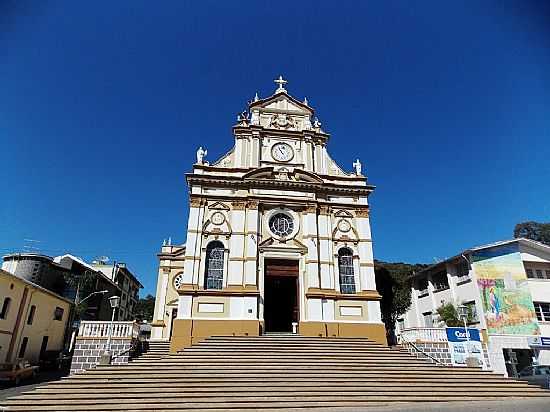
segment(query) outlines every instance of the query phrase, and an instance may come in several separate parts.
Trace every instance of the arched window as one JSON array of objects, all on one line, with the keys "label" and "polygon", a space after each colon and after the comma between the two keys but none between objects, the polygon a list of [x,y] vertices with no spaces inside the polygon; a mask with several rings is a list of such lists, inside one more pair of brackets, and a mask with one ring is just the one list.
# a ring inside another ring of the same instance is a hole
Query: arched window
[{"label": "arched window", "polygon": [[353,254],[351,250],[347,248],[341,248],[338,252],[338,263],[339,271],[340,289],[341,293],[350,294],[356,293],[355,279],[354,275],[353,260]]},{"label": "arched window", "polygon": [[0,314],[0,319],[6,319],[7,316],[9,311],[11,300],[11,298],[7,297],[4,300]]},{"label": "arched window", "polygon": [[206,255],[205,282],[205,289],[222,289],[223,283],[224,254],[225,249],[223,244],[218,241],[213,241],[207,246]]},{"label": "arched window", "polygon": [[32,305],[29,312],[27,321],[27,325],[32,325],[34,319],[36,308],[36,306],[34,305]]}]

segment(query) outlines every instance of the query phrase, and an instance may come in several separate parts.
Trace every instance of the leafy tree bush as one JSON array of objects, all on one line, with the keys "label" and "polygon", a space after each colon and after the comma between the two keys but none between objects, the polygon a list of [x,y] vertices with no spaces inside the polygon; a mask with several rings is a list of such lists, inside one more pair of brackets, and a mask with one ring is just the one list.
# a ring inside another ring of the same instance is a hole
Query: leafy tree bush
[{"label": "leafy tree bush", "polygon": [[519,238],[521,237],[541,242],[550,245],[550,223],[542,223],[531,221],[516,224],[514,231],[514,237]]},{"label": "leafy tree bush", "polygon": [[144,298],[140,298],[135,308],[135,313],[136,319],[141,321],[145,320],[150,322],[153,318],[154,309],[155,301],[155,297],[149,294]]},{"label": "leafy tree bush", "polygon": [[422,269],[428,266],[423,264],[393,263],[389,262],[375,261],[375,270],[377,290],[382,297],[380,303],[382,320],[386,327],[388,343],[391,345],[396,343],[395,326],[397,319],[407,311],[411,304],[411,284],[410,277],[413,273]]},{"label": "leafy tree bush", "polygon": [[[445,303],[438,307],[436,310],[442,322],[443,322],[449,327],[459,327],[464,326],[463,320],[459,317],[457,307],[452,303]],[[467,323],[471,323],[474,319],[472,307],[468,307]]]}]

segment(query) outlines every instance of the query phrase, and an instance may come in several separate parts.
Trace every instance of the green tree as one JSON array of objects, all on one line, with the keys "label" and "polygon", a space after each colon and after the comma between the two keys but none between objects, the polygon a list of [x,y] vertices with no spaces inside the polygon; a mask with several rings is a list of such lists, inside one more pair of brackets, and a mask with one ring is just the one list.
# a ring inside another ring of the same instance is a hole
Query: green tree
[{"label": "green tree", "polygon": [[96,281],[96,274],[89,270],[78,273],[72,273],[64,278],[68,287],[75,290],[75,294],[74,303],[75,303],[74,314],[75,319],[81,319],[85,313],[88,307],[88,301],[82,301],[93,292]]},{"label": "green tree", "polygon": [[144,298],[140,298],[135,308],[135,313],[136,319],[141,321],[145,320],[151,322],[153,318],[154,309],[155,303],[155,297],[149,294]]},{"label": "green tree", "polygon": [[545,244],[550,245],[550,223],[543,223],[531,221],[516,224],[514,231],[514,237],[519,238],[521,237],[533,240],[538,241]]},{"label": "green tree", "polygon": [[382,320],[386,327],[388,343],[392,344],[396,343],[395,326],[397,319],[407,311],[411,304],[411,274],[428,266],[423,264],[393,263],[389,262],[375,261],[375,270],[377,290],[382,297],[380,303]]},{"label": "green tree", "polygon": [[[460,327],[464,326],[463,320],[459,318],[457,307],[452,303],[445,303],[438,307],[436,310],[441,320],[449,327]],[[468,308],[467,323],[471,323],[474,319],[473,307],[467,306]]]}]

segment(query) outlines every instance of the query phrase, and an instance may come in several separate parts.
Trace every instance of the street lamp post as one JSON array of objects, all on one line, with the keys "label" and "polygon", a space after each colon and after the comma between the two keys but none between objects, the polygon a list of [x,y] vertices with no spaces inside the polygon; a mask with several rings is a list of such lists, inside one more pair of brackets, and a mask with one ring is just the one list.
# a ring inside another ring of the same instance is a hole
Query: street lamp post
[{"label": "street lamp post", "polygon": [[119,306],[120,298],[119,296],[113,296],[109,298],[109,302],[111,306],[112,310],[112,316],[111,321],[109,325],[108,339],[106,345],[105,350],[101,357],[100,364],[110,364],[112,359],[111,348],[111,341],[115,315],[116,309]]},{"label": "street lamp post", "polygon": [[458,305],[457,309],[459,317],[463,320],[466,337],[466,356],[465,361],[467,366],[472,367],[478,366],[477,359],[470,356],[470,346],[469,344],[470,340],[470,336],[467,328],[468,308],[466,305]]}]

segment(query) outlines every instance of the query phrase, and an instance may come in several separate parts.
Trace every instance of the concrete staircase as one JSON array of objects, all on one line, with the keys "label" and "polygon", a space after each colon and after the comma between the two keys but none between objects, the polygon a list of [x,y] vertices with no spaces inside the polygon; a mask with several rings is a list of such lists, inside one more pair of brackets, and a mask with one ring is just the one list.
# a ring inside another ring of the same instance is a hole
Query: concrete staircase
[{"label": "concrete staircase", "polygon": [[212,337],[179,353],[137,358],[127,365],[115,366],[102,366],[38,388],[8,400],[4,404],[8,411],[202,411],[268,410],[299,408],[330,408],[376,406],[405,402],[425,402],[499,400],[514,398],[547,397],[550,403],[550,393],[521,381],[514,381],[492,373],[472,368],[454,368],[437,366],[364,339],[314,338],[295,336],[264,336],[260,337]]},{"label": "concrete staircase", "polygon": [[161,359],[163,356],[168,355],[170,348],[170,342],[166,341],[148,341],[148,349],[141,355],[137,359],[143,360],[145,359],[149,361]]}]

